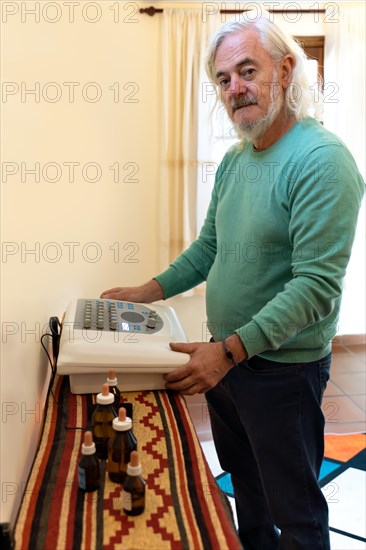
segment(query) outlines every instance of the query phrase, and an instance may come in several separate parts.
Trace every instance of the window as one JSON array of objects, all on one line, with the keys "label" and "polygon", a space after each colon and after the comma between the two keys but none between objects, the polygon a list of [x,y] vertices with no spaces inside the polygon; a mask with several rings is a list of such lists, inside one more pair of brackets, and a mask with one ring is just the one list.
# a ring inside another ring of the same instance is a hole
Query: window
[{"label": "window", "polygon": [[310,61],[314,60],[317,64],[317,71],[322,80],[324,79],[324,42],[325,44],[324,36],[313,36],[303,37],[295,37],[298,42],[302,47]]}]

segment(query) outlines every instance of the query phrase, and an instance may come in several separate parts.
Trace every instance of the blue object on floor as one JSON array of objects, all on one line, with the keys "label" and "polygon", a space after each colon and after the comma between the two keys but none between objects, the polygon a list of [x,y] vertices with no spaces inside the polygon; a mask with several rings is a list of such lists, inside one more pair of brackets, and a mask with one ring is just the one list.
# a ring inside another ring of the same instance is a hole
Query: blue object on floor
[{"label": "blue object on floor", "polygon": [[[233,487],[231,480],[231,474],[224,472],[217,476],[216,480],[218,484],[221,489],[226,495],[230,497],[234,497]],[[320,473],[319,478],[319,482],[325,478],[329,475],[334,471],[340,467],[340,463],[329,461],[331,460],[324,459],[322,464]]]},{"label": "blue object on floor", "polygon": [[322,463],[319,477],[319,481],[320,481],[328,475],[338,468],[339,468],[340,464],[335,462],[332,462],[326,459],[324,459]]},{"label": "blue object on floor", "polygon": [[216,480],[218,484],[221,489],[226,495],[230,497],[234,497],[233,487],[232,485],[231,478],[231,474],[225,472],[216,477]]}]

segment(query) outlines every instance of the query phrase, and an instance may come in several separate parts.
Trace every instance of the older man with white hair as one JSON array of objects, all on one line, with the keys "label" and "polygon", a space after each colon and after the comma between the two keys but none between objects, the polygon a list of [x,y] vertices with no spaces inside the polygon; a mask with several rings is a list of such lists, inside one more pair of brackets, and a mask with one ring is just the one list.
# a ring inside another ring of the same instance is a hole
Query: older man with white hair
[{"label": "older man with white hair", "polygon": [[190,395],[204,392],[207,399],[215,444],[222,468],[231,474],[234,489],[240,537],[245,550],[326,550],[330,548],[327,504],[317,481],[324,452],[324,417],[321,410],[322,396],[329,378],[332,340],[337,330],[343,279],[350,256],[364,184],[351,155],[343,143],[316,120],[320,105],[316,103],[306,74],[304,53],[295,41],[283,32],[263,13],[261,17],[225,24],[213,39],[207,58],[207,74],[217,86],[220,98],[238,133],[239,142],[228,151],[218,168],[210,205],[199,237],[164,272],[139,287],[117,287],[104,292],[101,297],[142,302],[168,298],[207,281],[206,299],[208,326],[212,335],[212,343],[171,344],[172,349],[190,354],[190,361],[166,376],[166,388]]}]

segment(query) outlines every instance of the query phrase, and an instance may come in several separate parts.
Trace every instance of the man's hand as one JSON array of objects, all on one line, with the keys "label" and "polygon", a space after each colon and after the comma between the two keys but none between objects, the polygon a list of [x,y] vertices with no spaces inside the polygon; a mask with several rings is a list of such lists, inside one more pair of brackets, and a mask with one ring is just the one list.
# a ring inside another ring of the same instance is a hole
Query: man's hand
[{"label": "man's hand", "polygon": [[170,343],[171,350],[190,354],[190,359],[187,363],[164,376],[166,383],[166,389],[177,391],[187,395],[193,395],[197,393],[203,393],[216,386],[219,382],[234,365],[225,355],[221,342],[213,343],[205,343],[195,342],[193,343]]},{"label": "man's hand", "polygon": [[156,280],[153,279],[142,285],[135,287],[116,287],[106,290],[101,294],[100,298],[105,299],[110,299],[140,303],[150,303],[154,301],[163,299],[164,297],[162,288]]}]

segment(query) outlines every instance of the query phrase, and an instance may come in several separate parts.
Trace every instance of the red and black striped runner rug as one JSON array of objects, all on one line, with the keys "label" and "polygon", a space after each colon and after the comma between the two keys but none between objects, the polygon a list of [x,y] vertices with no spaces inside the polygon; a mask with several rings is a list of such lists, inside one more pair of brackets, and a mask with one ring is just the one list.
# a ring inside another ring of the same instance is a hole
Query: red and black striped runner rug
[{"label": "red and black striped runner rug", "polygon": [[146,509],[142,515],[135,517],[125,515],[122,510],[121,486],[110,481],[105,474],[105,461],[101,462],[103,482],[98,492],[85,493],[78,488],[77,467],[84,430],[88,428],[96,396],[70,394],[68,377],[56,376],[53,386],[53,394],[48,399],[42,436],[25,492],[15,528],[15,550],[62,550],[91,549],[162,550],[166,549],[209,550],[239,550],[241,546],[234,529],[226,498],[218,487],[205,459],[183,397],[171,392],[159,391],[125,392],[123,400],[133,404],[133,430],[138,441],[144,478],[147,482]]}]

